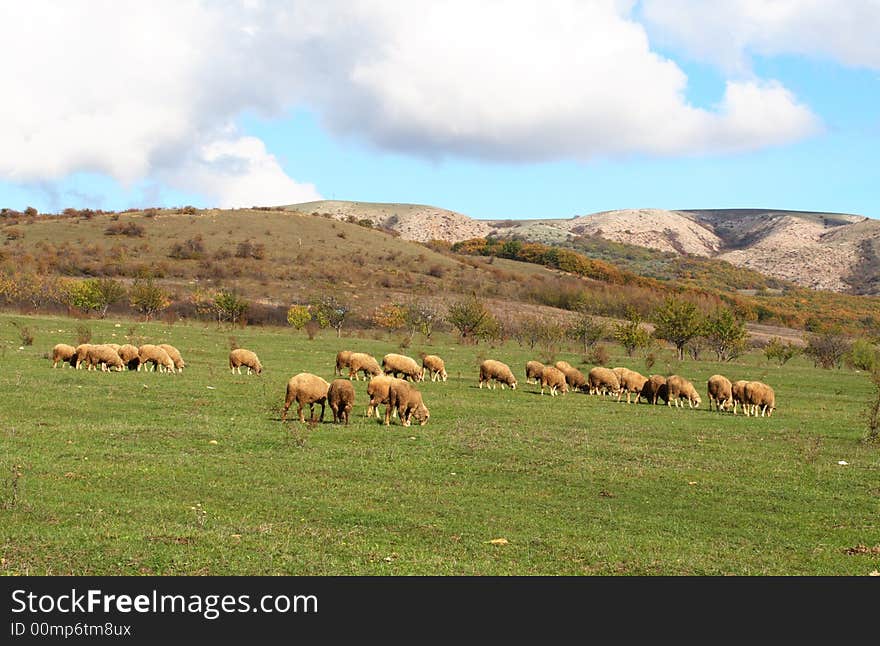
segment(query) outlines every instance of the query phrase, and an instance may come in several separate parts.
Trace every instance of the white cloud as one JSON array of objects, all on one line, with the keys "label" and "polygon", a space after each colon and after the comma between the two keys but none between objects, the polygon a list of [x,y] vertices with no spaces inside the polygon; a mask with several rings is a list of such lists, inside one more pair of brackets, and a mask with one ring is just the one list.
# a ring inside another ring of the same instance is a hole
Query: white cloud
[{"label": "white cloud", "polygon": [[876,0],[757,0],[642,0],[642,12],[652,37],[682,49],[698,60],[712,62],[729,71],[742,73],[750,70],[750,54],[770,55],[791,54],[830,59],[847,66],[880,69],[880,3]]},{"label": "white cloud", "polygon": [[78,171],[101,172],[129,185],[140,180],[164,182],[186,190],[197,190],[226,204],[267,204],[292,201],[287,195],[317,196],[314,187],[292,181],[259,140],[244,136],[231,125],[244,110],[280,117],[297,105],[315,110],[330,131],[359,138],[382,148],[431,157],[451,155],[485,159],[526,161],[631,154],[671,155],[749,150],[796,140],[817,130],[818,119],[779,83],[757,80],[729,82],[723,101],[713,110],[695,107],[686,100],[687,77],[675,63],[653,52],[645,29],[630,16],[634,3],[627,0],[488,0],[484,2],[367,0],[280,3],[171,1],[156,2],[29,2],[0,4],[0,39],[9,55],[0,70],[5,99],[0,105],[0,179],[22,183],[58,180]]},{"label": "white cloud", "polygon": [[313,185],[297,183],[284,173],[276,158],[267,152],[264,143],[259,139],[252,137],[240,137],[235,139],[217,140],[202,147],[189,163],[171,173],[166,173],[164,177],[170,185],[200,192],[212,198],[212,203],[221,208],[236,208],[260,205],[283,205],[318,200],[322,198]]}]

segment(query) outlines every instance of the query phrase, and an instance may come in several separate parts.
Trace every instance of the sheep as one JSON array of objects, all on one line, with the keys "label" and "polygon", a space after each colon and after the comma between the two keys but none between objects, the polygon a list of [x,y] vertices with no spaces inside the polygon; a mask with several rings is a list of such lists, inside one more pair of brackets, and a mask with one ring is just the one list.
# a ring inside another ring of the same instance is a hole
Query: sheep
[{"label": "sheep", "polygon": [[121,344],[111,343],[107,343],[105,344],[101,344],[101,345],[112,348],[112,349],[118,353],[119,349],[121,348]]},{"label": "sheep", "polygon": [[262,368],[261,362],[254,352],[242,348],[238,348],[231,351],[229,355],[229,366],[233,374],[241,374],[240,370],[241,366],[246,366],[246,374],[250,375],[252,370],[257,374],[261,374]]},{"label": "sheep", "polygon": [[114,349],[108,345],[91,345],[87,352],[85,360],[89,370],[95,368],[100,365],[102,371],[107,371],[113,368],[120,372],[125,369],[125,364]]},{"label": "sheep", "polygon": [[677,407],[682,406],[681,399],[687,400],[689,408],[699,407],[701,403],[701,399],[698,393],[690,381],[678,375],[671,375],[666,381],[668,393],[667,406],[672,406],[673,404]]},{"label": "sheep", "polygon": [[566,376],[563,371],[553,366],[545,366],[541,374],[541,395],[543,395],[545,387],[549,388],[551,396],[556,396],[558,390],[565,394],[569,391],[566,381]]},{"label": "sheep", "polygon": [[179,373],[182,373],[185,366],[186,365],[178,349],[172,345],[166,344],[160,344],[159,347],[165,350],[173,361],[174,367]]},{"label": "sheep", "polygon": [[564,373],[567,386],[570,391],[589,391],[588,381],[581,371],[574,367],[570,367],[566,370],[559,369]]},{"label": "sheep", "polygon": [[358,373],[363,371],[365,379],[369,376],[375,376],[383,374],[381,369],[375,358],[368,354],[364,353],[352,352],[349,359],[349,379],[354,378],[359,381]]},{"label": "sheep", "polygon": [[59,343],[54,346],[52,354],[53,364],[52,368],[56,368],[59,362],[63,364],[66,363],[72,367],[75,367],[77,353],[76,352],[76,348],[67,344]]},{"label": "sheep", "polygon": [[[374,413],[378,420],[379,417],[378,405],[388,403],[390,388],[391,384],[396,381],[404,381],[394,377],[383,375],[379,375],[373,377],[369,382],[367,388],[367,392],[369,400],[366,416],[371,417]],[[392,413],[396,416],[396,408]]]},{"label": "sheep", "polygon": [[653,405],[656,405],[658,398],[668,402],[668,392],[666,378],[661,375],[651,375],[646,381],[637,399],[637,403],[642,398]]},{"label": "sheep", "polygon": [[745,387],[748,382],[747,380],[738,380],[732,384],[731,391],[733,403],[733,414],[736,415],[737,405],[741,405],[746,415],[749,416],[749,409],[745,393]]},{"label": "sheep", "polygon": [[428,355],[422,354],[422,360],[423,374],[427,374],[430,373],[432,382],[439,380],[446,382],[448,377],[444,360],[440,357],[436,355]]},{"label": "sheep", "polygon": [[408,356],[392,353],[384,355],[381,365],[386,376],[390,374],[396,377],[400,374],[404,379],[408,379],[412,381],[422,381],[424,377],[424,371],[415,360]]},{"label": "sheep", "polygon": [[119,348],[118,353],[123,362],[129,370],[136,370],[139,366],[139,348],[130,344],[124,344]]},{"label": "sheep", "polygon": [[568,362],[560,360],[555,363],[553,366],[564,373],[574,368]]},{"label": "sheep", "polygon": [[327,400],[333,414],[334,423],[343,422],[348,426],[350,413],[354,405],[355,397],[355,392],[354,387],[348,379],[336,378],[330,384],[327,395]]},{"label": "sheep", "polygon": [[748,381],[745,386],[745,394],[747,417],[750,411],[754,418],[758,416],[759,409],[763,418],[765,416],[770,417],[775,409],[775,394],[773,388],[763,382],[757,381]]},{"label": "sheep", "polygon": [[590,370],[588,376],[590,394],[597,394],[601,393],[604,398],[608,393],[615,394],[619,391],[620,387],[618,378],[613,371],[605,367],[597,366]]},{"label": "sheep", "polygon": [[75,359],[72,364],[76,369],[80,369],[86,365],[86,357],[89,349],[92,345],[87,343],[76,346],[75,351]]},{"label": "sheep", "polygon": [[303,411],[303,405],[309,404],[310,420],[314,422],[314,405],[319,403],[321,407],[320,421],[323,422],[327,397],[330,384],[322,378],[316,375],[303,372],[291,377],[287,384],[285,402],[282,413],[282,422],[286,421],[286,415],[293,401],[297,400],[298,406],[299,422],[305,422]]},{"label": "sheep", "polygon": [[349,366],[352,351],[344,350],[338,352],[336,356],[336,361],[334,371],[334,375],[343,375],[343,368],[348,368]]},{"label": "sheep", "polygon": [[403,426],[410,427],[413,415],[422,427],[427,423],[430,413],[423,401],[421,392],[409,383],[401,379],[397,379],[390,384],[388,401],[385,414],[384,425],[390,425],[390,418],[392,409],[396,409],[399,418]]},{"label": "sheep", "polygon": [[545,367],[543,363],[536,361],[527,361],[525,372],[526,376],[526,383],[539,383],[542,371]]},{"label": "sheep", "polygon": [[720,412],[725,410],[733,401],[732,388],[732,384],[729,379],[719,374],[715,374],[709,378],[707,384],[708,405],[710,412],[714,401],[716,411]]},{"label": "sheep", "polygon": [[138,371],[140,371],[143,365],[145,372],[150,369],[146,364],[152,364],[152,369],[154,370],[174,372],[174,362],[165,350],[157,345],[150,344],[146,344],[139,347],[138,360],[139,360]]},{"label": "sheep", "polygon": [[637,403],[645,384],[649,379],[636,371],[625,368],[615,368],[614,371],[617,374],[620,387],[617,399],[619,403],[624,392],[626,392],[626,400],[629,405],[631,402],[631,394],[635,394]]},{"label": "sheep", "polygon": [[488,387],[495,389],[497,383],[501,383],[502,389],[508,384],[514,391],[516,389],[517,381],[513,373],[510,369],[508,365],[496,360],[487,359],[481,363],[480,367],[479,382],[479,387],[482,389],[484,381]]}]

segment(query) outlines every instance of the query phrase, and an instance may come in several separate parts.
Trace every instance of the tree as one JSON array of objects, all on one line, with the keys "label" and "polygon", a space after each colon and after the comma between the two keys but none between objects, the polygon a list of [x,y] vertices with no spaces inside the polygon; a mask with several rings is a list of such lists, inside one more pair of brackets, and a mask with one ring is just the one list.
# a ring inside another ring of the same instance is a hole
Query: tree
[{"label": "tree", "polygon": [[224,321],[229,321],[233,328],[247,311],[250,303],[233,291],[221,289],[213,299],[213,309],[217,316],[218,325]]},{"label": "tree", "polygon": [[340,301],[335,296],[324,296],[313,299],[312,304],[312,312],[314,318],[322,328],[331,327],[337,331],[337,337],[341,337],[341,330],[347,316],[351,310],[350,306]]},{"label": "tree", "polygon": [[146,320],[150,320],[155,314],[167,308],[170,304],[170,300],[165,290],[155,284],[152,278],[138,278],[135,281],[129,293],[130,303],[133,308],[144,316]]},{"label": "tree", "polygon": [[287,312],[287,321],[294,329],[299,330],[303,329],[312,319],[312,314],[307,305],[291,305]]},{"label": "tree", "polygon": [[646,348],[651,345],[651,336],[647,329],[643,327],[641,317],[636,311],[631,308],[627,308],[627,322],[618,324],[615,329],[614,334],[615,340],[623,346],[628,356],[633,356],[636,350]]},{"label": "tree", "polygon": [[804,349],[790,341],[783,343],[782,339],[778,337],[773,337],[764,348],[765,357],[769,360],[777,361],[779,365],[783,365],[795,356],[801,353]]},{"label": "tree", "polygon": [[105,318],[109,307],[123,300],[126,295],[126,290],[123,284],[111,278],[102,278],[95,281],[94,292],[95,290],[97,308],[100,313],[100,318]]},{"label": "tree", "polygon": [[404,323],[408,330],[410,342],[416,333],[421,333],[426,339],[430,339],[435,327],[442,321],[442,317],[440,313],[432,304],[425,302],[414,302],[403,306],[403,313]]},{"label": "tree", "polygon": [[404,309],[401,305],[391,302],[386,302],[377,307],[372,316],[373,323],[379,327],[389,330],[398,330],[402,328],[406,325],[406,321]]},{"label": "tree", "polygon": [[591,347],[605,336],[608,332],[607,325],[598,319],[582,312],[569,329],[569,336],[573,339],[583,344],[584,353],[587,353]]},{"label": "tree", "polygon": [[663,304],[654,311],[652,319],[655,326],[654,337],[664,339],[672,343],[676,348],[679,360],[684,359],[684,347],[691,339],[702,334],[703,319],[696,305],[688,301],[670,295]]},{"label": "tree", "polygon": [[465,343],[476,342],[482,331],[494,318],[491,313],[475,295],[452,304],[448,309],[447,320],[459,333],[461,340]]},{"label": "tree", "polygon": [[710,349],[715,352],[718,361],[730,361],[738,356],[745,350],[748,333],[744,321],[740,320],[730,309],[722,308],[706,318],[704,325],[704,336]]},{"label": "tree", "polygon": [[811,334],[804,352],[813,359],[814,365],[827,369],[839,367],[844,357],[850,349],[851,343],[840,331],[831,330],[820,334]]}]

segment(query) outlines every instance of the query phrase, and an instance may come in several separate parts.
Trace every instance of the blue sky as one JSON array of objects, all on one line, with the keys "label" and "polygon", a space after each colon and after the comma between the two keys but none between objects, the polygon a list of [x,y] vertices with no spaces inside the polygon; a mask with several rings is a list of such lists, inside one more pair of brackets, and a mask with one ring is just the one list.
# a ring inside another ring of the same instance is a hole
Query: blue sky
[{"label": "blue sky", "polygon": [[[858,16],[842,14],[838,3],[808,2],[789,15],[760,0],[732,0],[709,14],[706,2],[514,2],[477,12],[473,34],[463,30],[455,52],[447,49],[449,25],[459,25],[466,3],[421,22],[405,4],[376,0],[369,16],[353,14],[349,4],[329,2],[321,11],[291,2],[283,16],[251,2],[225,14],[215,5],[183,9],[157,2],[130,24],[119,15],[94,14],[94,5],[70,3],[68,16],[52,16],[62,9],[28,3],[0,18],[4,38],[27,38],[27,25],[44,32],[79,20],[99,38],[111,28],[126,51],[112,62],[72,41],[0,79],[21,100],[0,123],[0,139],[8,158],[0,164],[0,206],[58,211],[66,207],[115,209],[191,204],[202,207],[285,204],[314,198],[431,204],[481,218],[565,217],[618,208],[772,208],[843,212],[880,217],[880,171],[874,155],[880,141],[880,52],[872,41],[880,31],[880,2],[846,2]],[[229,46],[208,59],[194,47],[169,46],[164,61],[151,60],[149,43],[138,53],[136,36],[152,27],[169,41],[225,36]],[[815,40],[816,24],[837,31],[838,41]],[[354,48],[342,17],[363,36]],[[302,24],[307,20],[313,31],[304,40]],[[582,41],[596,30],[586,54]]]}]

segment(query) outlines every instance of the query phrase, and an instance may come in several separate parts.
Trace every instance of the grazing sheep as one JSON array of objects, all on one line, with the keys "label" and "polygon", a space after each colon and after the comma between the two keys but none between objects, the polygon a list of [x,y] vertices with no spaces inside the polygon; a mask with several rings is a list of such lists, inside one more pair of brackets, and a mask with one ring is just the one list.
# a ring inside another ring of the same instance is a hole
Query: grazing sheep
[{"label": "grazing sheep", "polygon": [[536,361],[527,361],[525,372],[526,376],[526,383],[539,383],[542,371],[545,367],[543,363]]},{"label": "grazing sheep", "polygon": [[660,399],[666,402],[669,400],[666,379],[663,375],[651,375],[646,381],[641,391],[637,402],[642,398],[653,405],[657,405],[657,400]]},{"label": "grazing sheep", "polygon": [[572,365],[565,361],[559,360],[553,366],[564,373],[569,370],[573,369]]},{"label": "grazing sheep", "polygon": [[614,371],[617,374],[620,387],[617,399],[619,403],[624,392],[626,392],[626,400],[629,405],[631,402],[631,395],[635,394],[637,403],[646,382],[648,378],[635,371],[625,368],[615,368]]},{"label": "grazing sheep", "polygon": [[72,364],[76,369],[80,369],[86,366],[86,359],[88,351],[92,344],[81,344],[75,347],[75,356],[74,360]]},{"label": "grazing sheep", "polygon": [[105,344],[101,344],[101,345],[112,348],[112,349],[118,353],[119,349],[121,348],[121,344],[111,343],[107,343]]},{"label": "grazing sheep", "polygon": [[589,388],[590,394],[602,394],[603,398],[608,394],[616,394],[620,388],[619,380],[612,370],[604,367],[599,366],[591,369],[588,374]]},{"label": "grazing sheep", "polygon": [[397,379],[390,385],[388,401],[386,408],[384,424],[390,426],[390,418],[392,409],[396,409],[399,418],[403,426],[409,427],[414,416],[421,426],[426,424],[430,415],[428,409],[423,402],[422,395],[413,385],[401,379]]},{"label": "grazing sheep", "polygon": [[286,420],[287,413],[293,401],[297,401],[299,421],[304,422],[303,406],[308,404],[310,412],[310,420],[314,422],[314,405],[319,403],[321,407],[320,421],[323,421],[330,383],[318,376],[310,373],[300,373],[290,378],[287,384],[285,402],[282,413],[282,422]]},{"label": "grazing sheep", "polygon": [[139,347],[138,366],[138,372],[143,365],[145,371],[152,369],[145,364],[152,364],[153,370],[174,372],[174,363],[171,358],[165,350],[157,345],[150,344],[146,344]]},{"label": "grazing sheep", "polygon": [[119,348],[118,353],[123,362],[129,370],[136,370],[139,366],[139,348],[130,344],[125,344]]},{"label": "grazing sheep", "polygon": [[125,369],[125,364],[114,349],[108,345],[91,345],[87,352],[85,361],[89,370],[96,369],[99,365],[102,371],[107,371],[113,368],[120,372]]},{"label": "grazing sheep", "polygon": [[445,363],[443,359],[436,355],[422,355],[422,360],[423,374],[430,373],[432,382],[439,380],[446,382],[448,376],[445,367]]},{"label": "grazing sheep", "polygon": [[424,377],[424,371],[415,360],[410,357],[394,353],[389,353],[384,356],[381,364],[385,374],[396,376],[401,375],[403,379],[408,379],[412,381],[422,381]]},{"label": "grazing sheep", "polygon": [[68,363],[71,367],[75,367],[77,353],[75,347],[65,344],[59,343],[54,346],[52,355],[53,363],[53,368],[56,368],[58,363]]},{"label": "grazing sheep", "polygon": [[699,407],[701,403],[701,399],[698,393],[690,381],[678,375],[671,375],[666,381],[668,393],[667,406],[673,406],[673,402],[676,407],[683,406],[681,399],[687,400],[689,408]]},{"label": "grazing sheep", "polygon": [[763,418],[765,416],[770,417],[775,409],[775,394],[773,388],[763,382],[757,381],[748,381],[745,386],[745,393],[747,417],[750,413],[757,418],[759,409]]},{"label": "grazing sheep", "polygon": [[567,386],[569,391],[581,391],[588,392],[589,390],[587,379],[579,369],[572,367],[566,370],[559,369],[564,373]]},{"label": "grazing sheep", "polygon": [[733,401],[732,388],[732,384],[729,379],[719,374],[715,374],[709,378],[707,383],[708,405],[710,412],[714,402],[716,411],[720,412],[725,410]]},{"label": "grazing sheep", "polygon": [[353,379],[359,380],[358,373],[362,371],[366,380],[371,376],[375,376],[383,374],[382,370],[375,358],[368,354],[364,353],[352,352],[349,358],[349,379]]},{"label": "grazing sheep", "polygon": [[160,344],[159,347],[165,350],[173,361],[174,367],[181,374],[185,365],[186,365],[178,349],[170,344]]},{"label": "grazing sheep", "polygon": [[333,414],[334,423],[343,422],[348,426],[350,413],[353,408],[355,399],[355,392],[354,387],[348,379],[336,378],[330,384],[327,395],[327,400]]},{"label": "grazing sheep", "polygon": [[336,356],[336,361],[334,371],[334,375],[343,375],[343,368],[349,368],[350,358],[353,351],[344,350],[338,352]]},{"label": "grazing sheep", "polygon": [[[404,381],[394,377],[383,375],[374,376],[374,377],[368,382],[367,391],[369,401],[366,416],[371,417],[374,413],[378,420],[379,417],[378,405],[387,404],[388,402],[391,384],[396,381]],[[396,416],[396,408],[393,412]]]},{"label": "grazing sheep", "polygon": [[559,390],[565,395],[568,391],[565,372],[553,366],[545,366],[541,374],[541,395],[543,395],[545,387],[549,388],[551,396],[556,396]]},{"label": "grazing sheep", "polygon": [[257,375],[261,374],[262,366],[256,354],[252,351],[241,348],[238,348],[231,351],[229,355],[229,366],[233,374],[241,374],[240,370],[241,366],[246,366],[246,374],[250,375],[252,369]]},{"label": "grazing sheep", "polygon": [[748,417],[749,413],[749,408],[747,402],[745,391],[745,387],[748,382],[747,380],[738,380],[732,384],[731,391],[733,403],[733,414],[736,415],[737,405],[741,405],[743,410]]},{"label": "grazing sheep", "polygon": [[508,384],[512,389],[516,390],[517,380],[507,364],[495,360],[487,359],[481,363],[480,367],[479,382],[479,387],[482,389],[484,381],[489,388],[495,389],[497,383],[501,383],[502,389]]}]

